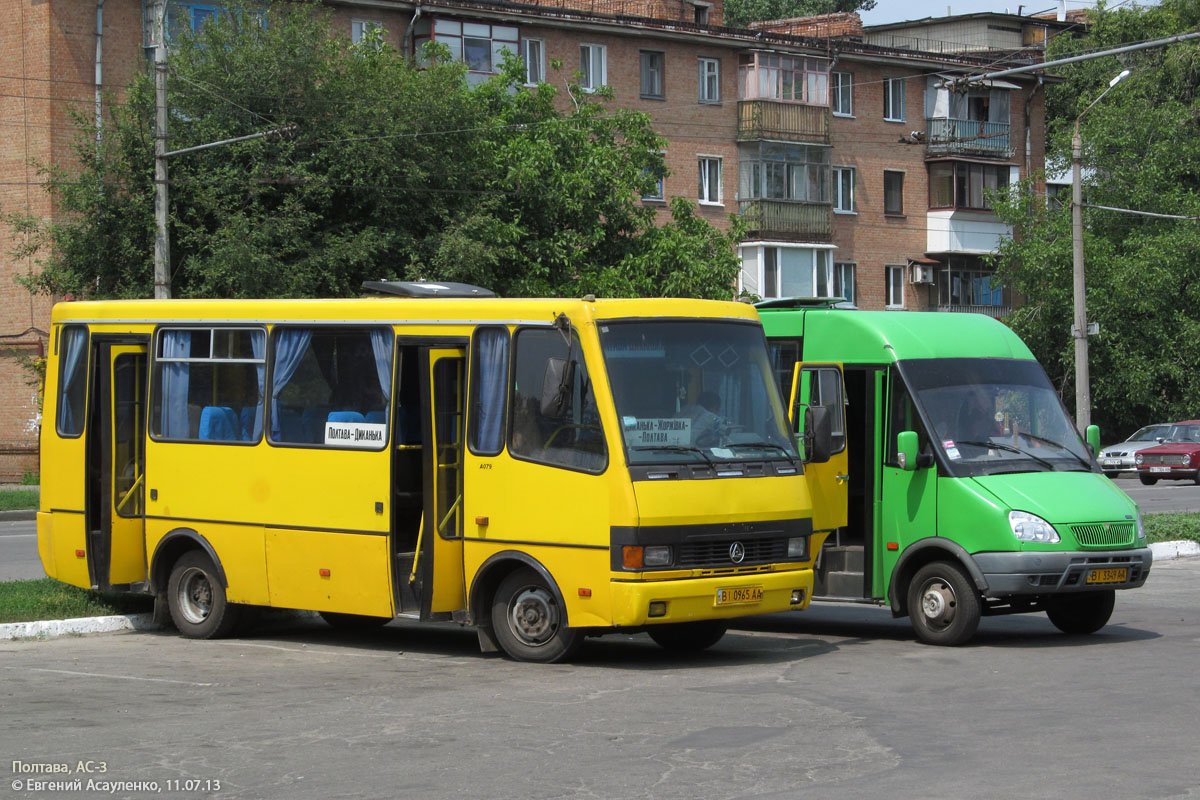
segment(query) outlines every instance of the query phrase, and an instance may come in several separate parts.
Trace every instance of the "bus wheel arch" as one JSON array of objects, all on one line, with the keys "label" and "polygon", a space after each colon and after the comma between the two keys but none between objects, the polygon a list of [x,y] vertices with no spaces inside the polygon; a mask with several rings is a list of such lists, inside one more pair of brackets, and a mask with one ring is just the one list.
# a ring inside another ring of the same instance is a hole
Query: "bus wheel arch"
[{"label": "bus wheel arch", "polygon": [[227,601],[228,581],[220,561],[210,543],[194,530],[183,528],[171,532],[156,546],[151,568],[151,584],[155,597],[155,618],[163,622],[170,621],[186,638],[220,638],[230,634],[238,622],[240,607]]},{"label": "bus wheel arch", "polygon": [[956,562],[976,588],[980,596],[987,592],[988,585],[982,571],[965,548],[953,541],[940,537],[931,537],[914,543],[905,550],[893,569],[888,594],[893,615],[897,617],[909,615],[909,587],[917,572],[930,563],[941,561]]},{"label": "bus wheel arch", "polygon": [[152,590],[156,596],[165,593],[174,564],[182,555],[191,550],[200,550],[208,556],[215,568],[217,576],[223,589],[228,589],[228,581],[222,564],[210,542],[192,528],[178,528],[171,531],[159,541],[152,556],[150,574]]},{"label": "bus wheel arch", "polygon": [[544,565],[526,554],[515,552],[502,552],[492,556],[481,566],[472,582],[470,605],[472,621],[478,626],[483,651],[501,650],[515,660],[551,663],[566,659],[575,651],[582,640],[582,630],[569,628],[565,603],[560,589]]}]

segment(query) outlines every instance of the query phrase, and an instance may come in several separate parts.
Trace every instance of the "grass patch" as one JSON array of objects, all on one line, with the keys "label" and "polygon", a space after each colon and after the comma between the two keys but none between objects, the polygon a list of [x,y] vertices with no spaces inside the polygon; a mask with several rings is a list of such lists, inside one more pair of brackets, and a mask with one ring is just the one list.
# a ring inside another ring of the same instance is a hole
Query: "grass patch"
[{"label": "grass patch", "polygon": [[81,589],[50,578],[0,583],[0,623],[21,622],[148,612],[152,610],[153,598],[146,595],[105,593]]},{"label": "grass patch", "polygon": [[1162,513],[1145,515],[1143,519],[1146,530],[1148,542],[1157,542],[1187,540],[1200,542],[1200,514],[1194,513]]},{"label": "grass patch", "polygon": [[39,490],[35,489],[0,490],[0,511],[19,510],[37,510],[39,502]]}]

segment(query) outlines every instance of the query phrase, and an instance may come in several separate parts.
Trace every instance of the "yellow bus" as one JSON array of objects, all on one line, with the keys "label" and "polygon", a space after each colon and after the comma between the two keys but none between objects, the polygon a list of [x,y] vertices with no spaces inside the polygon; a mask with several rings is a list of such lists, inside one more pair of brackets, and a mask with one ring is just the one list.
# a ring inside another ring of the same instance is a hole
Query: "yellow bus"
[{"label": "yellow bus", "polygon": [[755,310],[744,304],[687,300],[499,299],[462,285],[379,283],[380,296],[343,300],[196,300],[72,302],[55,305],[41,442],[43,478],[38,524],[39,553],[47,574],[70,585],[153,594],[157,613],[190,638],[228,636],[245,605],[314,610],[335,626],[381,624],[397,617],[455,621],[476,627],[482,648],[520,660],[550,662],[570,656],[585,635],[642,629],[669,649],[701,649],[718,641],[732,617],[807,607],[824,532],[814,532],[805,468],[782,405]]}]

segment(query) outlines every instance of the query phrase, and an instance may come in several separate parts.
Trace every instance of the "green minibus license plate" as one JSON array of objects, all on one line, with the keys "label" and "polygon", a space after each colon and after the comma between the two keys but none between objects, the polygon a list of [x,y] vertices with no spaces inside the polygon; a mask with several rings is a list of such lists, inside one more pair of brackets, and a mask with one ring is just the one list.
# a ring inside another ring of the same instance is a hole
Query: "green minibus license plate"
[{"label": "green minibus license plate", "polygon": [[1104,569],[1095,569],[1091,570],[1086,580],[1086,584],[1111,583],[1121,583],[1127,581],[1127,568],[1106,568]]},{"label": "green minibus license plate", "polygon": [[721,588],[716,591],[716,606],[759,603],[762,599],[764,591],[762,585],[737,587]]}]

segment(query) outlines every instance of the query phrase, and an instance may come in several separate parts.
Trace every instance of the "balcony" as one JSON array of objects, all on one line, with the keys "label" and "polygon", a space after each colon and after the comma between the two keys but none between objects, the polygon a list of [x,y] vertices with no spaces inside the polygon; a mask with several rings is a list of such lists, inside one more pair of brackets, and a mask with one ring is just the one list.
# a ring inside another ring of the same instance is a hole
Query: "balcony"
[{"label": "balcony", "polygon": [[814,203],[802,201],[775,199],[751,199],[739,201],[740,213],[747,225],[747,236],[810,242],[830,242],[832,235],[832,205],[828,203]]},{"label": "balcony", "polygon": [[984,314],[992,317],[998,319],[1008,316],[1011,311],[1011,307],[1007,305],[974,305],[952,304],[940,304],[936,307],[938,312],[966,313],[975,313]]},{"label": "balcony", "polygon": [[1010,143],[1010,124],[963,119],[931,118],[927,121],[927,156],[969,155],[1007,159],[1014,155]]},{"label": "balcony", "polygon": [[801,103],[762,99],[738,100],[738,141],[765,139],[823,144],[830,144],[830,109],[826,106],[808,105]]}]

